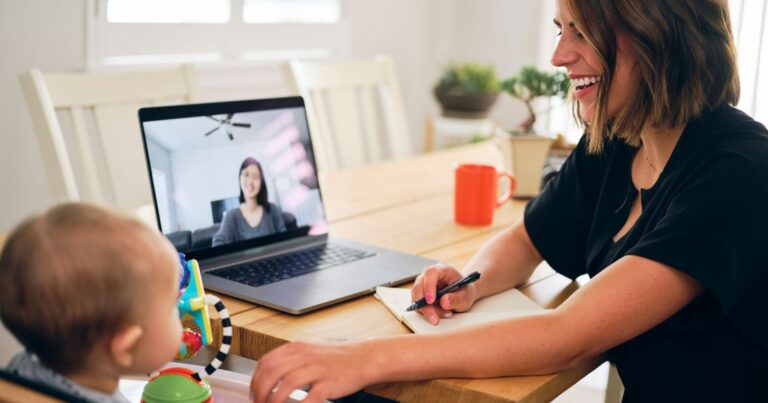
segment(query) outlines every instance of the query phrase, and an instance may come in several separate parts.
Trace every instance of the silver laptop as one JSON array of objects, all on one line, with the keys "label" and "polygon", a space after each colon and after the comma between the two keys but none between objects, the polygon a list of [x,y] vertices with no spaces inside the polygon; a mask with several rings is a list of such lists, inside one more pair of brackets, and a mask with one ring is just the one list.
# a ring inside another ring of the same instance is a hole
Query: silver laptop
[{"label": "silver laptop", "polygon": [[292,314],[300,314],[372,292],[378,285],[396,285],[413,279],[431,260],[329,236],[327,224],[303,99],[299,97],[145,108],[138,111],[159,227],[179,251],[200,262],[205,288]]}]

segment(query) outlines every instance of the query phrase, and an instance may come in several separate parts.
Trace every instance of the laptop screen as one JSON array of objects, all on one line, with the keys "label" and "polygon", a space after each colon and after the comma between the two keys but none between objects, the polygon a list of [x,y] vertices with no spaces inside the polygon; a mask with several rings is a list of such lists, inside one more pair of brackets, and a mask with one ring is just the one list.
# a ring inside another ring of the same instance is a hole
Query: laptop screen
[{"label": "laptop screen", "polygon": [[207,257],[303,236],[328,234],[303,101],[300,97],[148,108],[140,110],[143,137],[158,221],[161,230],[179,250],[195,257]]}]

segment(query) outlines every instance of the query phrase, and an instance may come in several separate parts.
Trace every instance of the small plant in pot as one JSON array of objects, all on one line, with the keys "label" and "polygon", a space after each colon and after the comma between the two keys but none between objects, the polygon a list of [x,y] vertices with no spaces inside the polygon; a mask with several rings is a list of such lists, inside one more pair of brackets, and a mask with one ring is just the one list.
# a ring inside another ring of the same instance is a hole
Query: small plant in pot
[{"label": "small plant in pot", "polygon": [[491,65],[484,65],[472,63],[452,64],[445,67],[441,76],[434,89],[434,93],[438,101],[443,107],[443,116],[467,118],[484,118],[497,99],[499,90],[495,68]]},{"label": "small plant in pot", "polygon": [[526,66],[516,75],[501,82],[499,86],[501,90],[505,92],[511,96],[520,100],[524,103],[528,111],[529,116],[520,126],[520,131],[524,134],[533,134],[533,127],[536,121],[536,113],[533,109],[532,102],[538,97],[543,97],[558,96],[564,99],[570,85],[570,81],[566,73],[559,71],[552,73],[540,70],[532,66]]},{"label": "small plant in pot", "polygon": [[526,66],[516,75],[499,83],[501,90],[524,103],[528,111],[528,117],[514,130],[496,130],[496,137],[505,157],[507,166],[517,175],[517,189],[514,197],[533,197],[539,192],[542,180],[542,169],[546,163],[553,140],[551,137],[536,135],[532,129],[537,118],[532,103],[537,97],[566,96],[570,83],[566,74],[562,72],[545,72],[531,66]]}]

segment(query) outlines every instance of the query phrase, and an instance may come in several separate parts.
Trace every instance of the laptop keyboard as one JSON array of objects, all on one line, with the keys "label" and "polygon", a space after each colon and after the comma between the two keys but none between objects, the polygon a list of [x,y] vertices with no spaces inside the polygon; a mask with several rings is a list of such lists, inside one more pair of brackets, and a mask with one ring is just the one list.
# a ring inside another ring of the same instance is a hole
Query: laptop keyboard
[{"label": "laptop keyboard", "polygon": [[287,279],[312,272],[370,257],[376,253],[335,245],[326,245],[303,250],[288,254],[268,258],[231,267],[219,269],[208,272],[208,274],[256,287]]}]

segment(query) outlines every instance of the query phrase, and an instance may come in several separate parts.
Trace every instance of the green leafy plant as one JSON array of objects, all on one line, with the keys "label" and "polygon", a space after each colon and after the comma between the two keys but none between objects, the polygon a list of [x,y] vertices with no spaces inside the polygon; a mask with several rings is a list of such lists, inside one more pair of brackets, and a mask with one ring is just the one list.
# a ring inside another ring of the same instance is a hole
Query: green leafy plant
[{"label": "green leafy plant", "polygon": [[469,144],[480,143],[488,140],[491,136],[481,133],[473,133],[469,140]]},{"label": "green leafy plant", "polygon": [[531,133],[533,126],[536,121],[536,114],[533,109],[532,104],[533,100],[538,97],[543,97],[558,96],[562,98],[566,96],[570,83],[568,76],[562,71],[551,73],[540,70],[532,66],[525,66],[518,74],[501,82],[499,86],[501,90],[513,97],[521,100],[525,105],[529,114],[528,118],[521,124],[521,129],[526,133]]},{"label": "green leafy plant", "polygon": [[450,94],[461,95],[473,95],[497,93],[499,89],[495,68],[491,65],[484,65],[472,63],[466,63],[464,64],[451,64],[445,67],[441,76],[436,86],[437,91]]}]

